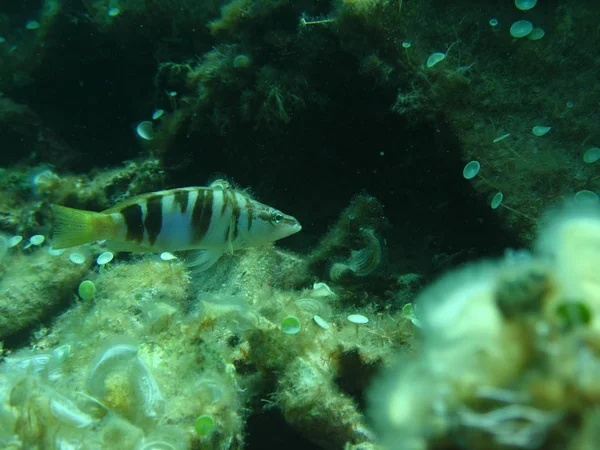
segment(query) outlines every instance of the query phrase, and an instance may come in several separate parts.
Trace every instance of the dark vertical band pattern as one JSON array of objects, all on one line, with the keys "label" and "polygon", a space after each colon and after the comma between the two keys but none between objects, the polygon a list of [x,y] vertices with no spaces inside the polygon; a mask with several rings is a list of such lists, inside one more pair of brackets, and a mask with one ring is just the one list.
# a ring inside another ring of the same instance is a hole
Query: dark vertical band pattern
[{"label": "dark vertical band pattern", "polygon": [[254,213],[254,209],[253,206],[249,201],[246,205],[247,215],[247,229],[248,233],[251,229],[253,220]]},{"label": "dark vertical band pattern", "polygon": [[239,233],[239,225],[241,212],[240,203],[238,196],[236,196],[234,192],[232,195],[233,199],[232,219],[234,223],[234,228],[233,233],[232,240],[234,240],[238,237]]},{"label": "dark vertical band pattern", "polygon": [[220,212],[220,216],[223,217],[229,204],[229,194],[228,196],[229,190],[227,189],[223,189],[225,190],[221,190],[222,196],[222,204]]},{"label": "dark vertical band pattern", "polygon": [[162,228],[162,202],[163,196],[155,195],[148,198],[146,204],[147,208],[146,213],[146,217],[144,222],[144,226],[148,235],[148,241],[150,245],[154,244]]},{"label": "dark vertical band pattern", "polygon": [[128,206],[121,210],[121,213],[124,218],[127,230],[127,241],[134,241],[140,243],[142,242],[144,234],[144,226],[142,220],[142,209],[140,205],[135,203]]},{"label": "dark vertical band pattern", "polygon": [[232,210],[230,214],[229,213],[229,218],[227,226],[225,230],[224,239],[225,242],[229,243],[230,239],[231,232],[231,228],[233,223],[233,218],[232,214],[235,207],[235,199],[233,196],[233,190],[228,189],[223,191],[223,205],[221,209],[221,218],[226,212],[226,205],[232,205]]},{"label": "dark vertical band pattern", "polygon": [[212,216],[213,197],[213,193],[211,189],[198,190],[198,195],[196,199],[192,214],[192,221],[191,221],[193,240],[195,242],[201,241],[206,234],[209,228]]},{"label": "dark vertical band pattern", "polygon": [[174,204],[178,206],[180,211],[182,214],[186,212],[188,203],[189,191],[187,190],[179,190],[175,192],[174,197]]}]

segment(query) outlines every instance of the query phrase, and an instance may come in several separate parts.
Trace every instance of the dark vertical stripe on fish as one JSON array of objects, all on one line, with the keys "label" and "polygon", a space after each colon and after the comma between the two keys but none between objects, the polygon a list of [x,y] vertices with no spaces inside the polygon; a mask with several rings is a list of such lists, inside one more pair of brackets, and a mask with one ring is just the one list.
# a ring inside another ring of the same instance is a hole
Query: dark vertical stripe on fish
[{"label": "dark vertical stripe on fish", "polygon": [[144,234],[144,226],[142,220],[142,208],[139,204],[135,203],[128,206],[121,210],[121,213],[124,218],[127,229],[127,235],[126,239],[129,241],[142,242]]},{"label": "dark vertical stripe on fish", "polygon": [[210,225],[212,215],[213,197],[213,193],[211,189],[202,189],[198,191],[198,195],[193,209],[191,226],[192,226],[193,241],[196,242],[200,241],[206,234]]},{"label": "dark vertical stripe on fish", "polygon": [[221,218],[224,215],[229,202],[229,196],[228,194],[229,190],[225,189],[221,191],[222,193],[222,204],[220,214]]},{"label": "dark vertical stripe on fish", "polygon": [[180,211],[182,214],[186,212],[188,203],[189,191],[187,190],[179,190],[175,192],[174,197],[174,203],[178,206]]},{"label": "dark vertical stripe on fish", "polygon": [[224,237],[224,242],[229,243],[229,236],[231,228],[231,219],[230,219],[225,230]]},{"label": "dark vertical stripe on fish", "polygon": [[148,198],[146,204],[147,208],[145,221],[144,222],[144,226],[148,235],[148,241],[150,245],[154,244],[162,228],[162,202],[163,196],[155,195]]},{"label": "dark vertical stripe on fish", "polygon": [[233,216],[233,210],[235,207],[235,199],[233,190],[228,189],[223,191],[223,206],[221,212],[221,216],[222,218],[226,211],[225,205],[232,205],[232,210],[229,215],[229,219],[227,228],[226,228],[224,236],[225,242],[230,242],[231,232],[232,232],[231,228],[233,224],[234,217]]},{"label": "dark vertical stripe on fish", "polygon": [[253,216],[254,212],[253,205],[249,202],[246,203],[247,217],[247,231],[249,232],[251,229],[253,220]]},{"label": "dark vertical stripe on fish", "polygon": [[234,228],[232,238],[232,240],[234,240],[238,237],[239,233],[239,226],[241,211],[239,198],[234,193],[233,198],[233,202],[232,219],[234,222]]}]

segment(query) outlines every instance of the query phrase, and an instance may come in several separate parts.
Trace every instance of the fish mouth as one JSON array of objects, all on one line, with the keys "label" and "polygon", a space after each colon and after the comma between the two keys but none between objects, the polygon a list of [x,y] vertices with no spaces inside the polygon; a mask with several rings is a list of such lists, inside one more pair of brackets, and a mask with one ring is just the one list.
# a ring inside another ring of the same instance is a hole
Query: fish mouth
[{"label": "fish mouth", "polygon": [[289,227],[287,232],[287,236],[290,236],[295,234],[301,231],[302,230],[302,226],[298,223],[295,223],[295,224]]},{"label": "fish mouth", "polygon": [[295,217],[287,215],[286,218],[287,223],[285,224],[290,228],[288,228],[290,232],[289,234],[294,234],[302,230],[302,227],[298,220]]},{"label": "fish mouth", "polygon": [[293,233],[296,233],[302,230],[302,226],[295,218],[295,223],[293,227]]}]

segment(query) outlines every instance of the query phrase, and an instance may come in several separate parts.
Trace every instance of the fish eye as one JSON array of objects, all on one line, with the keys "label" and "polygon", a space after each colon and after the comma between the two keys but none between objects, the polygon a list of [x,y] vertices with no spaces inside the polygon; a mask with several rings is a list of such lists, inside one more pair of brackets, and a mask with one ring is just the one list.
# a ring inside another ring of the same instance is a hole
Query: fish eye
[{"label": "fish eye", "polygon": [[283,221],[283,217],[284,218],[282,213],[278,211],[274,211],[272,214],[271,220],[272,224],[276,225],[281,223]]}]

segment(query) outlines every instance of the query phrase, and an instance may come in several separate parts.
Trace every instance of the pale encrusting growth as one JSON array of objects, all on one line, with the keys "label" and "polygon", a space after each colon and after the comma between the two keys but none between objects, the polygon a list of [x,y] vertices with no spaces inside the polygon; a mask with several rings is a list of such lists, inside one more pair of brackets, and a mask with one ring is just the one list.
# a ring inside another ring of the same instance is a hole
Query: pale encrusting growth
[{"label": "pale encrusting growth", "polygon": [[421,294],[416,302],[416,313],[421,324],[422,338],[416,358],[406,356],[372,385],[370,409],[383,443],[395,449],[422,449],[454,444],[468,449],[537,448],[551,449],[578,448],[596,448],[597,413],[600,358],[596,350],[600,343],[600,211],[595,207],[583,208],[574,205],[552,216],[540,236],[534,253],[508,251],[502,260],[474,264],[448,274]]},{"label": "pale encrusting growth", "polygon": [[[373,303],[360,305],[352,302],[350,287],[367,286],[374,276],[363,272],[377,251],[362,253],[361,229],[380,233],[380,208],[374,199],[360,196],[332,230],[328,239],[314,252],[325,276],[327,264],[349,254],[359,276],[345,286],[316,277],[307,258],[272,246],[249,249],[223,261],[210,271],[193,276],[182,259],[168,253],[144,254],[129,258],[117,258],[98,266],[96,246],[78,249],[82,264],[75,263],[70,252],[52,256],[43,248],[32,248],[25,252],[9,251],[7,258],[23,259],[0,280],[0,287],[15,284],[25,267],[34,272],[49,259],[55,262],[49,270],[72,273],[74,282],[58,293],[65,304],[50,326],[40,326],[25,349],[5,345],[9,357],[0,362],[0,446],[18,444],[22,448],[82,448],[136,450],[164,449],[171,450],[262,448],[262,437],[253,419],[257,415],[270,427],[274,413],[286,419],[269,436],[294,434],[323,448],[378,449],[358,397],[391,346],[407,348],[414,324],[397,311],[393,316],[379,312]],[[19,299],[57,294],[57,280],[25,278],[30,287]],[[362,258],[352,258],[353,243]],[[110,259],[108,254],[100,257],[100,263]]]}]

